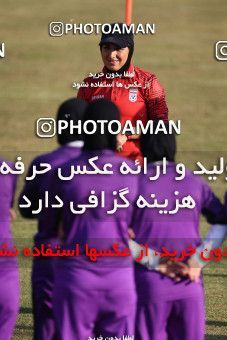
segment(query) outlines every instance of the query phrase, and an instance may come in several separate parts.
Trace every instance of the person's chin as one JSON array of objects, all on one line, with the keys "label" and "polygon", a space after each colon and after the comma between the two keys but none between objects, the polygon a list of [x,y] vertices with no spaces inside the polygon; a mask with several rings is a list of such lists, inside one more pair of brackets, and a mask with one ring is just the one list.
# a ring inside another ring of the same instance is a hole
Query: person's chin
[{"label": "person's chin", "polygon": [[109,64],[107,67],[110,71],[117,72],[120,68],[120,66],[119,65],[115,65]]}]

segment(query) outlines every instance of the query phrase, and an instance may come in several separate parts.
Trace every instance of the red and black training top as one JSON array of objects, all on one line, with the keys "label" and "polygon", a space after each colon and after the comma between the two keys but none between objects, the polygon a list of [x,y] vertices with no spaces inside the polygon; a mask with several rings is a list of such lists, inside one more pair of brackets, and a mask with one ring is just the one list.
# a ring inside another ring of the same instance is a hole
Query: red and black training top
[{"label": "red and black training top", "polygon": [[[141,120],[144,126],[145,126],[148,120],[159,120],[168,121],[168,110],[165,98],[164,88],[159,82],[155,74],[144,70],[131,64],[126,74],[121,76],[122,77],[107,78],[107,72],[103,68],[103,75],[99,78],[89,77],[83,80],[86,83],[90,85],[86,88],[82,87],[79,89],[78,96],[88,102],[99,99],[106,99],[115,103],[120,111],[120,120],[123,127],[126,120],[130,120],[134,127],[137,120]],[[140,149],[140,143],[138,139],[136,140],[131,139],[126,141],[120,154],[125,157],[141,160],[142,157]]]}]

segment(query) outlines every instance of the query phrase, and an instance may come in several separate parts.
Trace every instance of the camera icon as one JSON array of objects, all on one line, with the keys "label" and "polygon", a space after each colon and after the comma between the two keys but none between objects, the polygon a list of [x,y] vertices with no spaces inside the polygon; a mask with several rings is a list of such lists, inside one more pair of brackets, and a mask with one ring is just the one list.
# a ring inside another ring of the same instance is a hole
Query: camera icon
[{"label": "camera icon", "polygon": [[52,118],[41,118],[36,121],[36,133],[38,137],[43,138],[50,138],[54,136],[55,136],[56,132],[56,123],[54,119]]},{"label": "camera icon", "polygon": [[218,41],[215,46],[215,56],[217,60],[222,61],[227,61],[227,41]]},{"label": "camera icon", "polygon": [[49,25],[49,35],[53,37],[59,37],[63,35],[64,33],[64,26],[63,22],[51,22]]}]

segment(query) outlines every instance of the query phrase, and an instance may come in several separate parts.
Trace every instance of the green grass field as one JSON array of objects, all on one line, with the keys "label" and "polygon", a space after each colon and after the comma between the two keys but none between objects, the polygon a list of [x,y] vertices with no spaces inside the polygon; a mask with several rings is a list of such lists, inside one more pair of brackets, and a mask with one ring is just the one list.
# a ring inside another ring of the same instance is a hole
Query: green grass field
[{"label": "green grass field", "polygon": [[[79,23],[103,23],[124,20],[124,1],[65,0],[63,4],[54,0],[33,2],[22,0],[16,4],[13,0],[1,1],[0,41],[6,44],[6,57],[0,60],[0,97],[1,101],[0,122],[1,131],[0,138],[0,156],[12,159],[20,155],[27,165],[35,155],[50,150],[56,146],[54,139],[44,140],[35,136],[35,120],[41,117],[54,117],[58,105],[67,98],[74,96],[73,81],[81,81],[88,72],[99,71],[102,66],[98,49],[99,36],[69,35],[54,39],[48,35],[48,22],[59,21]],[[214,48],[216,41],[227,39],[226,34],[226,22],[227,4],[226,0],[134,0],[133,19],[134,23],[156,23],[156,34],[152,36],[136,36],[135,43],[134,64],[154,72],[165,87],[171,119],[180,119],[182,123],[182,133],[178,140],[178,158],[191,168],[200,159],[212,166],[219,156],[224,156],[227,161],[227,129],[226,125],[227,91],[227,62],[218,62],[214,56]],[[226,263],[222,262],[215,265],[211,265],[204,270],[207,310],[206,340],[227,339],[226,283],[227,273]],[[30,261],[23,262],[20,269],[21,279],[21,310],[16,327],[14,339],[32,339],[31,289],[30,280]],[[24,239],[30,243],[36,228],[35,223],[27,221],[18,216],[18,220],[14,224],[14,235],[16,239]],[[220,179],[211,186],[221,198],[226,188],[226,181]],[[207,225],[202,222],[202,233],[207,229]],[[18,193],[23,181],[21,177],[18,188]]]}]

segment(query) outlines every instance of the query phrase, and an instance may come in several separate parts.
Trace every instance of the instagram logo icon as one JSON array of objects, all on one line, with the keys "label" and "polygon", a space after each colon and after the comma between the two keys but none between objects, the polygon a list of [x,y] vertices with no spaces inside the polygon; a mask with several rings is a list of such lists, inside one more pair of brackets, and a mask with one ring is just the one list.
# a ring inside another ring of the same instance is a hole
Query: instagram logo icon
[{"label": "instagram logo icon", "polygon": [[63,35],[64,33],[64,24],[61,22],[51,22],[49,25],[49,35],[53,37],[59,37]]},{"label": "instagram logo icon", "polygon": [[36,133],[38,137],[43,138],[50,138],[54,136],[55,136],[56,132],[56,123],[54,119],[52,118],[41,118],[36,121]]},{"label": "instagram logo icon", "polygon": [[215,56],[217,60],[222,61],[227,61],[227,41],[218,41],[215,46]]}]

